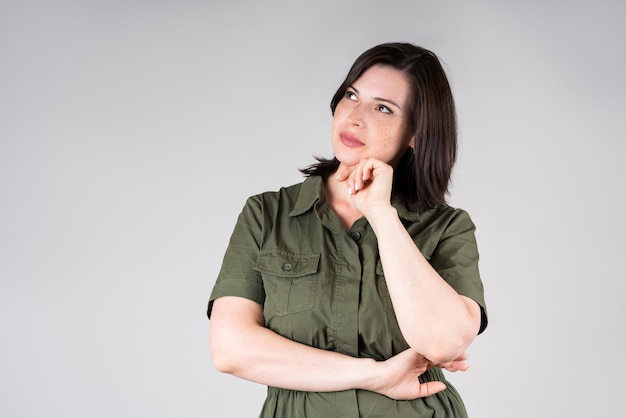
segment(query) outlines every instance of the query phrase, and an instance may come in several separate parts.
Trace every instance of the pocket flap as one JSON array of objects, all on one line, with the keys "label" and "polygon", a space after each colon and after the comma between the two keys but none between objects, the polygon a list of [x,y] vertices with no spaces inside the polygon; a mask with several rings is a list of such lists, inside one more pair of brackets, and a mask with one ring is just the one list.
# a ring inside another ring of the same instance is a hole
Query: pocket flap
[{"label": "pocket flap", "polygon": [[317,273],[319,264],[320,254],[298,254],[282,250],[262,250],[258,256],[254,266],[254,270],[282,277],[299,277]]}]

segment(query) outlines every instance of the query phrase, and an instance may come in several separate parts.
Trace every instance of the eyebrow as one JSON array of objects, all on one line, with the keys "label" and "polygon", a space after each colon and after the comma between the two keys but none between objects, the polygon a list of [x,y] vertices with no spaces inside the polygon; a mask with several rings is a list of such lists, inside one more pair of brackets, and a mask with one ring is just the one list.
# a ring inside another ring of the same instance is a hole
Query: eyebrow
[{"label": "eyebrow", "polygon": [[[402,110],[402,109],[399,105],[392,101],[391,100],[379,97],[373,97],[373,99],[379,101],[383,102],[388,103],[394,106],[398,109]],[[350,85],[348,88],[354,90],[358,95],[359,91],[354,86]]]}]

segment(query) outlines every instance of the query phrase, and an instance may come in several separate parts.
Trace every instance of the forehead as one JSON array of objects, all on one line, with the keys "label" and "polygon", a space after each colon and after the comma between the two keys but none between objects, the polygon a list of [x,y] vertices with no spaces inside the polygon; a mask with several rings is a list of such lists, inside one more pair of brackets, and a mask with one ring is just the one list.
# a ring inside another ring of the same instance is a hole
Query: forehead
[{"label": "forehead", "polygon": [[390,100],[395,102],[402,106],[408,103],[411,87],[408,76],[402,71],[390,66],[378,64],[373,66],[368,69],[353,83],[353,87],[357,89],[362,96]]}]

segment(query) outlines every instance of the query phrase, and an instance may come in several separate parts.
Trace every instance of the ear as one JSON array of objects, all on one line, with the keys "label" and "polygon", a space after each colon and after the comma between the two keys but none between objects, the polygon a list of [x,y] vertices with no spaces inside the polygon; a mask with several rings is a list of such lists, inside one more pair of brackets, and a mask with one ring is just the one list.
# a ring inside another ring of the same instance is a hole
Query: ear
[{"label": "ear", "polygon": [[409,146],[414,149],[415,149],[415,135],[413,135],[409,143]]}]

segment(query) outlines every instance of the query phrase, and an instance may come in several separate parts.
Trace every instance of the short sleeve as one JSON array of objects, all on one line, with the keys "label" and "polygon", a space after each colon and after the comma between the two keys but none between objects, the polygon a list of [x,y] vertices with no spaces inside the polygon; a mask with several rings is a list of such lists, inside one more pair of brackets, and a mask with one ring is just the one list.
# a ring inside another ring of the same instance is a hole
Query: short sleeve
[{"label": "short sleeve", "polygon": [[430,263],[437,272],[461,295],[467,296],[477,302],[481,308],[482,318],[479,333],[487,327],[487,314],[483,286],[479,271],[479,255],[475,233],[476,228],[467,212],[457,209],[443,232],[439,242],[430,257]]},{"label": "short sleeve", "polygon": [[248,199],[238,218],[223,259],[221,267],[215,284],[212,290],[208,304],[207,315],[210,319],[214,299],[225,296],[236,296],[246,298],[263,305],[265,298],[265,293],[261,276],[253,268],[258,256],[263,229],[263,210],[261,197],[257,196]]}]

